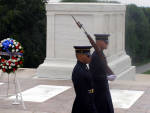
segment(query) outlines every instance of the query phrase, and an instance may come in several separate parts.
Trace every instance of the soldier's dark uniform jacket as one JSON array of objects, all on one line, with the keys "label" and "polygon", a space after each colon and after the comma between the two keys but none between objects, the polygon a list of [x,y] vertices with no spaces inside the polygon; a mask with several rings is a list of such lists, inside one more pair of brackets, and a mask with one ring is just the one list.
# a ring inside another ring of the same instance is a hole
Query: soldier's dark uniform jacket
[{"label": "soldier's dark uniform jacket", "polygon": [[76,95],[72,110],[72,113],[98,113],[95,106],[94,102],[93,97],[94,92],[92,84],[92,78],[90,73],[86,64],[81,63],[80,61],[77,61],[77,63],[73,71],[72,75],[72,79]]},{"label": "soldier's dark uniform jacket", "polygon": [[[92,55],[92,57],[91,62],[89,66],[90,66],[90,71],[92,74],[93,80],[94,80],[95,98],[95,104],[98,111],[98,113],[114,113],[114,110],[111,97],[109,88],[109,84],[108,83],[106,70],[103,65],[103,63],[99,56],[95,51]],[[105,61],[103,61],[107,63],[106,57],[105,56],[102,50],[101,53],[105,58]]]}]

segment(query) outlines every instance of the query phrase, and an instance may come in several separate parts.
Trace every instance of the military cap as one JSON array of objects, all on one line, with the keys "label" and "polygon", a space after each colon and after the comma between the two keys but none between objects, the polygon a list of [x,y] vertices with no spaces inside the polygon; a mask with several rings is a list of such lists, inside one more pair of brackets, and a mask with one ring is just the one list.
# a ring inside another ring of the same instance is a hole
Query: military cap
[{"label": "military cap", "polygon": [[76,54],[77,53],[90,54],[90,49],[93,47],[91,46],[74,46]]},{"label": "military cap", "polygon": [[108,42],[108,37],[111,35],[107,34],[94,34],[96,40],[102,40],[106,42],[107,44]]}]

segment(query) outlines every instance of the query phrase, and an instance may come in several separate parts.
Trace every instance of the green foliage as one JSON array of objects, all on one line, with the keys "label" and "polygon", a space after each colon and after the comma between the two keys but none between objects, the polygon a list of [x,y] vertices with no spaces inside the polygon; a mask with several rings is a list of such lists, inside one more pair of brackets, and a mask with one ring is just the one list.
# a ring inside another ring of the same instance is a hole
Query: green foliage
[{"label": "green foliage", "polygon": [[134,64],[142,62],[145,60],[149,59],[150,55],[150,17],[149,8],[141,8],[134,5],[130,5],[127,7],[126,18],[126,50],[128,54],[132,57],[132,60]]},{"label": "green foliage", "polygon": [[45,57],[45,53],[46,47],[45,49],[46,33],[46,23],[45,8],[44,3],[40,0],[0,0],[0,40],[5,39],[3,38],[11,37],[17,40],[21,43],[24,48],[25,53],[24,56],[25,61],[24,66],[25,67],[36,67],[41,63],[42,63]]}]

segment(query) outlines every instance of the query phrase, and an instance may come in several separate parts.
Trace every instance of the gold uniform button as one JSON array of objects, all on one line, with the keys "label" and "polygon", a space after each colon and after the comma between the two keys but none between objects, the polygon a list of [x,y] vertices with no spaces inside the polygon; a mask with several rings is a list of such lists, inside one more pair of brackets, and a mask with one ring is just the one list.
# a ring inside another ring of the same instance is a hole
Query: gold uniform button
[{"label": "gold uniform button", "polygon": [[87,91],[91,94],[94,93],[94,89],[91,89]]}]

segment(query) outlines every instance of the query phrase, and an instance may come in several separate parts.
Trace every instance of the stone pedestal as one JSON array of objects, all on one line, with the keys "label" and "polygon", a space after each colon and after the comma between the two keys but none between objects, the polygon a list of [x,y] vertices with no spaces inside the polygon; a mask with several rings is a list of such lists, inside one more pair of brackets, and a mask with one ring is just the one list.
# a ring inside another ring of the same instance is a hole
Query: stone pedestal
[{"label": "stone pedestal", "polygon": [[133,80],[135,75],[135,67],[131,65],[131,61],[130,57],[126,54],[125,49],[125,16],[126,6],[124,5],[116,4],[88,3],[48,3],[47,5],[46,3],[47,17],[47,51],[46,58],[43,64],[40,65],[37,70],[37,75],[40,77],[46,77],[50,79],[71,79],[72,70],[76,62],[74,48],[73,50],[73,46],[78,45],[90,45],[89,41],[88,40],[84,34],[76,25],[74,21],[71,16],[72,15],[82,23],[83,23],[87,30],[91,35],[94,38],[93,34],[99,34],[103,33],[110,34],[109,41],[110,42],[108,50],[105,51],[106,56],[110,66],[115,73],[118,77],[118,79],[126,79]]}]

